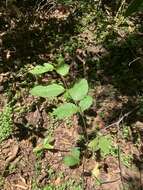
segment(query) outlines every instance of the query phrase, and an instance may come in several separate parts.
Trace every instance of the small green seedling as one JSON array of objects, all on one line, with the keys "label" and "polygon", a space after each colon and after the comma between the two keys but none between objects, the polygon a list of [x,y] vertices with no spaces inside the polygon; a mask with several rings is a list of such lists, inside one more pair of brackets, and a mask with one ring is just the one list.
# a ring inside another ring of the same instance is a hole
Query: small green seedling
[{"label": "small green seedling", "polygon": [[44,150],[52,150],[54,148],[54,144],[53,146],[52,144],[54,140],[52,136],[50,135],[48,135],[43,141],[43,142],[38,145],[38,146],[33,149],[33,152],[38,153]]},{"label": "small green seedling", "polygon": [[110,154],[112,149],[112,140],[110,136],[109,135],[107,136],[98,136],[91,141],[90,142],[88,145],[88,147],[91,151],[95,152],[99,150],[100,150],[101,154],[102,157],[106,157],[105,156]]}]

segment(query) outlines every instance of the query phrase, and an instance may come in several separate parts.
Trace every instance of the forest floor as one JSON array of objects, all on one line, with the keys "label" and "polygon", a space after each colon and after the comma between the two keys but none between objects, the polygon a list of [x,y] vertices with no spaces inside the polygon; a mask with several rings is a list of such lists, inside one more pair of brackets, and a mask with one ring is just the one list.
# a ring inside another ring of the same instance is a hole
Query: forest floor
[{"label": "forest floor", "polygon": [[[123,13],[126,7],[122,6],[120,11],[115,12],[115,7],[111,4],[100,6],[98,2],[73,1],[73,3],[65,4],[56,3],[51,1],[51,4],[48,3],[38,4],[34,6],[28,5],[16,5],[11,4],[6,7],[4,3],[0,4],[0,46],[1,50],[0,61],[0,154],[0,190],[96,190],[136,190],[143,189],[143,73],[143,15],[139,13],[136,17],[124,18]],[[49,100],[32,96],[29,92],[32,87],[36,84],[47,84],[54,80],[60,80],[56,74],[45,74],[37,78],[28,71],[36,65],[47,63],[56,63],[61,54],[64,58],[65,62],[70,65],[70,73],[66,79],[68,83],[73,82],[80,78],[87,78],[90,88],[89,92],[92,96],[94,101],[91,109],[85,112],[85,117],[89,139],[94,139],[98,133],[111,141],[109,153],[104,156],[100,154],[100,151],[90,152],[85,152],[81,157],[80,164],[75,167],[68,167],[64,165],[63,159],[73,147],[80,147],[80,149],[84,149],[79,119],[77,115],[63,121],[59,121],[52,116],[52,110],[61,100]],[[35,150],[42,146],[43,140],[48,137],[52,137],[53,141],[53,148],[50,150],[43,149],[39,152]]]}]

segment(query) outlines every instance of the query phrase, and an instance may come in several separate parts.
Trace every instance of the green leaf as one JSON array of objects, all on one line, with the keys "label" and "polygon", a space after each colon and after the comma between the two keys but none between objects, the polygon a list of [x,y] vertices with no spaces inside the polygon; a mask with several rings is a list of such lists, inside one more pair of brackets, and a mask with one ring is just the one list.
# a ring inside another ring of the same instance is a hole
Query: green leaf
[{"label": "green leaf", "polygon": [[87,95],[88,96],[86,96],[79,102],[79,106],[80,106],[82,112],[88,109],[89,107],[90,109],[91,104],[92,106],[93,101],[92,97]]},{"label": "green leaf", "polygon": [[49,71],[53,71],[54,69],[53,65],[52,65],[48,63],[44,63],[44,65],[43,66],[39,65],[35,67],[31,70],[29,72],[34,75],[39,75],[45,73]]},{"label": "green leaf", "polygon": [[63,97],[67,100],[70,100],[71,98],[68,90],[66,90],[64,94],[63,93]]},{"label": "green leaf", "polygon": [[128,16],[129,16],[135,12],[142,10],[143,10],[143,0],[132,0],[127,9],[125,13],[126,18]]},{"label": "green leaf", "polygon": [[110,136],[109,135],[107,136],[99,136],[92,140],[88,145],[88,146],[92,151],[96,151],[100,149],[101,153],[101,154],[103,157],[111,153],[112,144],[112,140]]},{"label": "green leaf", "polygon": [[45,138],[43,142],[43,148],[45,149],[49,149],[50,150],[54,148],[54,146],[50,144],[54,141],[53,137],[49,136]]},{"label": "green leaf", "polygon": [[63,56],[61,55],[60,54],[57,60],[58,65],[66,64],[65,63],[65,61]]},{"label": "green leaf", "polygon": [[79,159],[80,155],[80,151],[78,147],[74,148],[71,150],[72,157],[73,156]]},{"label": "green leaf", "polygon": [[48,135],[43,141],[43,142],[36,146],[33,150],[34,153],[37,153],[45,149],[51,150],[55,147],[52,145],[51,144],[53,141],[54,140],[52,136],[50,135]]},{"label": "green leaf", "polygon": [[91,149],[93,151],[97,151],[99,149],[98,145],[99,141],[99,137],[94,138],[93,141],[92,139],[88,145],[89,149]]},{"label": "green leaf", "polygon": [[82,79],[77,83],[70,89],[69,88],[69,93],[72,99],[76,101],[78,101],[84,98],[85,94],[86,96],[88,92],[88,84],[86,79]]},{"label": "green leaf", "polygon": [[64,160],[64,164],[67,166],[71,167],[79,164],[80,162],[80,152],[78,148],[74,148],[74,150],[73,148],[68,156],[65,156]]},{"label": "green leaf", "polygon": [[60,65],[60,66],[56,68],[56,72],[62,76],[66,76],[69,72],[70,66],[67,64],[64,64]]},{"label": "green leaf", "polygon": [[103,136],[101,137],[100,137],[98,146],[101,150],[102,155],[105,156],[109,154],[110,154],[110,153],[112,146],[112,142],[110,137],[108,136]]},{"label": "green leaf", "polygon": [[57,108],[53,111],[53,115],[57,116],[58,119],[63,119],[69,117],[78,112],[79,109],[78,108],[75,104],[71,103],[67,103],[63,104]]},{"label": "green leaf", "polygon": [[51,98],[56,97],[65,91],[65,90],[62,85],[55,84],[51,84],[53,85],[43,86],[40,85],[35,87],[29,92],[34,96],[37,96],[47,98]]}]

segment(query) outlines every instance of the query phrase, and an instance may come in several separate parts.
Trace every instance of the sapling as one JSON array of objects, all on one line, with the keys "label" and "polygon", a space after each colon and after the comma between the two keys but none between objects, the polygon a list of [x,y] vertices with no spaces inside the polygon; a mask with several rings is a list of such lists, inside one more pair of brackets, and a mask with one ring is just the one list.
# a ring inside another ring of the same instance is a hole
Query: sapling
[{"label": "sapling", "polygon": [[[86,143],[88,140],[88,136],[86,130],[86,123],[84,119],[84,111],[88,109],[89,109],[92,104],[93,100],[91,96],[88,95],[89,88],[87,80],[83,78],[81,79],[77,82],[70,88],[68,86],[65,79],[65,76],[68,75],[70,68],[71,67],[62,60],[58,65],[53,65],[50,63],[44,63],[43,66],[39,65],[33,68],[30,72],[31,73],[35,75],[40,75],[45,73],[54,71],[59,74],[59,75],[62,80],[62,84],[57,83],[53,83],[49,85],[44,86],[42,85],[38,85],[32,88],[30,92],[32,95],[40,97],[52,99],[52,98],[56,98],[59,96],[63,96],[65,100],[65,102],[61,104],[55,109],[54,109],[52,114],[57,118],[61,120],[70,117],[75,114],[79,113],[80,114],[83,121],[83,126],[82,131],[83,129],[84,136]],[[79,149],[75,149],[71,150],[71,155],[67,157],[72,159],[71,163],[70,161],[68,162],[66,158],[65,158],[67,165],[72,166],[78,164],[79,164],[79,154],[80,154]],[[75,154],[78,157],[75,158]],[[74,157],[74,162],[73,160]]]}]

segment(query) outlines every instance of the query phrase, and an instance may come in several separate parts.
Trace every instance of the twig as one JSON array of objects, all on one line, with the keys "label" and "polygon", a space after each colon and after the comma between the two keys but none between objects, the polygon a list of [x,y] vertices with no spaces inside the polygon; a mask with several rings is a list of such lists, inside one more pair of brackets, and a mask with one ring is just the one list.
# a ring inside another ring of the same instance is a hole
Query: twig
[{"label": "twig", "polygon": [[[121,179],[120,177],[114,180],[104,181],[99,182],[102,184],[101,185],[110,183],[114,183]],[[99,181],[99,179],[97,180]]]},{"label": "twig", "polygon": [[138,57],[136,58],[130,62],[129,63],[128,65],[131,66],[131,64],[141,59],[142,58]]},{"label": "twig", "polygon": [[78,55],[77,54],[77,58],[82,62],[83,68],[84,77],[87,78],[87,76],[85,64],[85,60],[83,59]]},{"label": "twig", "polygon": [[121,12],[122,12],[122,9],[125,4],[125,0],[122,0],[121,4],[116,14],[115,19],[116,20]]},{"label": "twig", "polygon": [[138,109],[139,106],[136,107],[132,110],[126,113],[120,118],[119,119],[119,120],[111,124],[100,130],[101,131],[107,130],[109,128],[114,126],[118,127],[122,121],[135,111],[137,109]]},{"label": "twig", "polygon": [[96,180],[97,180],[100,185],[101,188],[102,186],[103,185],[111,183],[114,183],[120,180],[121,178],[120,177],[116,179],[107,181],[102,181],[95,176],[94,176]]},{"label": "twig", "polygon": [[[47,2],[43,2],[45,1],[43,0],[41,2],[40,0],[40,4],[39,2],[37,9],[36,7],[36,12],[39,12],[42,8],[43,10],[46,6],[50,5],[54,5],[50,8],[49,8],[48,12],[50,12],[51,9],[56,6],[56,2],[52,0],[53,1],[49,1],[47,0]],[[43,4],[43,5],[42,6],[42,4]]]}]

